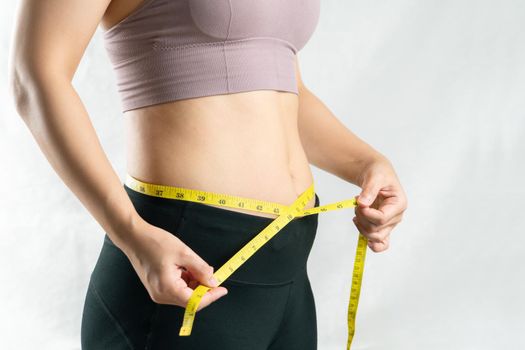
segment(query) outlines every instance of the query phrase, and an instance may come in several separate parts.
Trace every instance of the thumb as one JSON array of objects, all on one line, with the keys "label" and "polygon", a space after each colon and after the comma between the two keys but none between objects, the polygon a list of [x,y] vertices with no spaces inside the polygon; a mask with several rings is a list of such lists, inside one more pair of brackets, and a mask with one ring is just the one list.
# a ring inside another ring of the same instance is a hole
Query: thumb
[{"label": "thumb", "polygon": [[188,247],[188,252],[182,255],[180,263],[183,266],[192,274],[198,282],[204,285],[211,287],[217,287],[218,283],[213,275],[214,268],[205,262],[201,257]]},{"label": "thumb", "polygon": [[372,178],[367,180],[363,183],[362,190],[357,199],[358,203],[358,205],[363,205],[368,206],[372,204],[376,198],[380,189],[380,187],[379,183]]}]

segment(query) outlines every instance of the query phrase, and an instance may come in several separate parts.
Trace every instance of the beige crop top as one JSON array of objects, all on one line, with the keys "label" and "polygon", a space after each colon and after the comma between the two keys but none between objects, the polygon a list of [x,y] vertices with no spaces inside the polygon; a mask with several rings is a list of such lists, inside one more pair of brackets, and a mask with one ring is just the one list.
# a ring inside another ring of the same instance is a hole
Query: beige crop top
[{"label": "beige crop top", "polygon": [[132,13],[104,33],[104,44],[115,72],[123,111],[181,99],[253,90],[268,89],[298,93],[294,64],[295,55],[307,42],[315,30],[319,18],[320,0],[145,0]]}]

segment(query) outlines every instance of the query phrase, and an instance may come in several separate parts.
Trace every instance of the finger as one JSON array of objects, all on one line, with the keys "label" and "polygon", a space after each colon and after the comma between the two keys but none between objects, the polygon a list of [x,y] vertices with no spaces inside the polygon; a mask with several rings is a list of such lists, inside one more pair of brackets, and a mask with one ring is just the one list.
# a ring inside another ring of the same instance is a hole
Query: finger
[{"label": "finger", "polygon": [[189,280],[188,286],[193,289],[194,289],[199,285],[201,284],[196,280],[191,280],[190,282]]},{"label": "finger", "polygon": [[390,225],[378,231],[369,233],[367,237],[369,240],[378,243],[388,239],[391,232],[393,228],[393,225]]},{"label": "finger", "polygon": [[193,290],[189,288],[187,284],[183,279],[179,277],[174,277],[173,273],[164,272],[154,287],[154,291],[155,291],[152,295],[153,300],[157,303],[162,304],[173,304],[181,306],[184,306],[189,298]]},{"label": "finger", "polygon": [[360,233],[366,237],[368,241],[368,245],[371,246],[372,243],[382,243],[388,240],[390,233],[393,228],[393,226],[388,226],[378,231],[369,231],[360,224],[357,220],[353,220],[356,227]]},{"label": "finger", "polygon": [[354,223],[358,229],[360,233],[361,234],[367,238],[367,244],[370,249],[375,252],[380,252],[387,248],[385,248],[385,247],[384,241],[379,242],[375,242],[374,240],[369,238],[370,234],[370,233],[366,232],[362,226],[356,221],[354,221]]},{"label": "finger", "polygon": [[[169,300],[167,300],[163,303],[177,305],[186,308],[189,301],[194,291],[195,290],[187,286],[175,288]],[[207,306],[221,297],[227,294],[227,290],[224,286],[220,286],[209,289],[203,296],[196,311],[198,311]],[[200,285],[198,282],[196,286]]]},{"label": "finger", "polygon": [[214,268],[207,263],[197,254],[190,248],[186,246],[186,247],[179,252],[179,263],[185,267],[191,274],[197,280],[202,284],[210,287],[214,287],[218,285],[218,284],[213,275]]},{"label": "finger", "polygon": [[356,215],[360,214],[370,222],[374,224],[379,226],[387,224],[396,216],[403,212],[403,209],[401,204],[396,197],[386,197],[377,209],[370,207],[357,207],[355,211],[356,211]]},{"label": "finger", "polygon": [[[191,281],[191,273],[179,266],[174,269],[164,269],[159,277],[157,287],[157,303],[179,305],[184,307],[194,290],[188,286],[188,282]],[[188,279],[189,280],[184,280],[183,276]]]},{"label": "finger", "polygon": [[[195,283],[196,285],[200,284],[198,280],[193,276],[191,272],[186,270],[187,271],[183,272],[183,278],[186,282],[190,288],[194,289],[195,287]],[[191,286],[190,284],[191,282]]]},{"label": "finger", "polygon": [[376,177],[372,177],[363,184],[361,193],[357,197],[358,205],[365,206],[369,206],[373,203],[377,196],[381,188],[381,183]]},{"label": "finger", "polygon": [[368,241],[368,244],[369,248],[375,252],[381,252],[387,250],[389,247],[389,241],[387,240],[388,241],[376,242]]},{"label": "finger", "polygon": [[379,242],[373,242],[376,244],[380,247],[381,247],[381,251],[383,251],[389,248],[390,244],[390,236],[386,236],[385,239]]},{"label": "finger", "polygon": [[360,212],[359,212],[356,217],[355,217],[362,226],[369,232],[379,231],[380,230],[384,228],[389,226],[396,225],[402,220],[402,217],[403,213],[401,213],[392,218],[390,221],[385,224],[381,225],[378,225],[370,221]]},{"label": "finger", "polygon": [[360,233],[364,235],[364,236],[368,238],[371,233],[376,231],[371,231],[366,228],[355,218],[353,220],[354,224]]},{"label": "finger", "polygon": [[[161,301],[158,303],[177,305],[185,308],[194,291],[201,283],[195,280],[190,281],[189,285],[182,279],[176,279],[172,284],[168,291],[161,297]],[[222,286],[212,288],[205,293],[200,302],[197,311],[210,304],[210,303],[227,294],[227,289]],[[211,291],[211,295],[207,295],[210,293]]]},{"label": "finger", "polygon": [[212,288],[205,293],[201,300],[197,309],[197,311],[198,311],[207,306],[213,302],[227,294],[227,290],[224,286],[220,286],[218,287]]},{"label": "finger", "polygon": [[180,306],[184,308],[186,308],[186,307],[191,296],[194,290],[194,289],[193,289],[187,286],[176,288],[175,288],[170,296],[170,300],[166,302],[168,304],[172,304]]},{"label": "finger", "polygon": [[359,223],[364,227],[365,227],[367,231],[375,231],[380,225],[379,225],[374,222],[370,221],[363,211],[363,208],[359,208],[356,212],[355,215],[357,215],[353,218],[356,218]]},{"label": "finger", "polygon": [[189,285],[190,281],[194,280],[195,279],[192,275],[191,272],[187,271],[188,270],[183,270],[181,274],[181,278]]}]

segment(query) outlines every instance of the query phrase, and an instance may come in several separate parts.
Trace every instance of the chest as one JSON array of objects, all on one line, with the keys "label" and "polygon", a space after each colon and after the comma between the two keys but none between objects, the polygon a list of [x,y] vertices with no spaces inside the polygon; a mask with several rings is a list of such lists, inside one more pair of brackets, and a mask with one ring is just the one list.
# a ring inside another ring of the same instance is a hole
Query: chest
[{"label": "chest", "polygon": [[320,11],[320,0],[186,0],[192,22],[204,34],[217,39],[228,40],[242,39],[250,37],[265,36],[275,37],[290,41],[298,50],[304,46],[314,31],[318,22]]}]

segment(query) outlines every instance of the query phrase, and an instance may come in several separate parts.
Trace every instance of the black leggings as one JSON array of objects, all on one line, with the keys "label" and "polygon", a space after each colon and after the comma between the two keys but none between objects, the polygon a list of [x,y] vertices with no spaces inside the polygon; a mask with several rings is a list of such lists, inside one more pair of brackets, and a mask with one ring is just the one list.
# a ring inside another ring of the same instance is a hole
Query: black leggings
[{"label": "black leggings", "polygon": [[[317,328],[315,303],[307,272],[306,264],[316,233],[318,222],[318,213],[293,219],[268,242],[221,284],[228,289],[228,294],[197,312],[190,336],[178,336],[184,313],[184,307],[153,302],[129,261],[120,249],[114,245],[106,234],[96,265],[91,275],[84,305],[81,328],[81,342],[83,350],[126,349],[177,350],[270,350],[317,349]],[[274,219],[215,207],[201,203],[151,196],[132,190],[123,185],[140,216],[149,223],[164,229],[175,235],[217,270],[247,242],[267,226]],[[315,194],[315,205],[319,206],[319,197]]]}]

